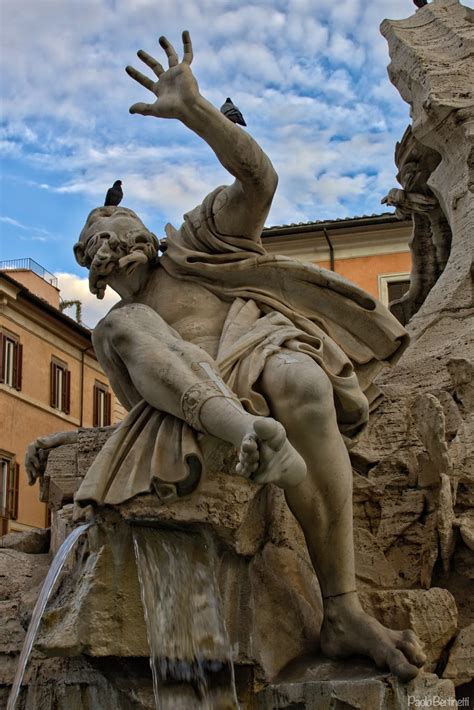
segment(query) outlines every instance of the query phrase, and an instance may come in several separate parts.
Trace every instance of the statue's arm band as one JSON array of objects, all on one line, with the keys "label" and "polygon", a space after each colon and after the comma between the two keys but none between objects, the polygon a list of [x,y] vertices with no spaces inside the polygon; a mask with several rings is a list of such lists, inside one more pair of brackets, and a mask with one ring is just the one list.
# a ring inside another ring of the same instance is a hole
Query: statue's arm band
[{"label": "statue's arm band", "polygon": [[192,386],[182,395],[181,402],[181,409],[183,413],[183,419],[192,428],[203,433],[209,433],[203,425],[200,418],[200,411],[205,402],[213,398],[223,398],[228,400],[235,407],[241,410],[241,406],[237,397],[229,390],[229,394],[225,394],[212,380],[207,380],[196,383]]}]

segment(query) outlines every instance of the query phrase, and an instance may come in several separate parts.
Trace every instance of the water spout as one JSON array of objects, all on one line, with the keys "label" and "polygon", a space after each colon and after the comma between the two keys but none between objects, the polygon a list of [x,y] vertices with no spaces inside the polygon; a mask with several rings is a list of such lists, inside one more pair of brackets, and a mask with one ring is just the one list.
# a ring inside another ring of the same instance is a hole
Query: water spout
[{"label": "water spout", "polygon": [[212,541],[207,536],[179,531],[137,527],[133,532],[135,552],[148,638],[156,709],[161,710],[234,710],[239,707],[236,696],[231,649],[220,606],[220,600],[215,571],[217,561]]},{"label": "water spout", "polygon": [[14,710],[16,704],[27,665],[45,608],[53,590],[56,581],[72,549],[79,538],[91,526],[94,521],[90,521],[74,529],[64,541],[60,547],[53,560],[40,592],[34,608],[31,619],[20,656],[16,673],[8,701],[7,710]]}]

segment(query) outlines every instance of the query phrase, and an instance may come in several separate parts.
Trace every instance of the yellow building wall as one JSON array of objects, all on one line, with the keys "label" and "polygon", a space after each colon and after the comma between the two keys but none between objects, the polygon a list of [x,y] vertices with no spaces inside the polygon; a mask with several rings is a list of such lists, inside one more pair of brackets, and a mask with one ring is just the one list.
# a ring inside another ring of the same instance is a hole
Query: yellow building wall
[{"label": "yellow building wall", "polygon": [[[334,271],[341,275],[354,283],[378,299],[382,298],[379,292],[379,276],[389,274],[410,273],[411,269],[411,252],[402,252],[399,253],[365,256],[353,258],[336,259]],[[329,261],[318,261],[317,264],[322,267],[329,269],[330,265]]]},{"label": "yellow building wall", "polygon": [[[108,382],[95,357],[90,341],[47,314],[42,319],[32,310],[29,317],[24,305],[17,310],[13,307],[3,307],[0,317],[0,327],[18,336],[23,347],[22,368],[22,384],[20,392],[0,382],[0,450],[14,455],[20,467],[18,513],[17,521],[9,521],[9,530],[18,530],[27,527],[44,527],[47,519],[46,504],[39,502],[39,484],[28,486],[24,465],[24,457],[28,444],[39,436],[61,431],[75,430],[80,426],[89,427],[93,426],[93,388],[96,380],[108,386]],[[66,414],[50,407],[50,365],[52,356],[66,363],[71,374],[70,414]],[[113,424],[123,418],[124,411],[109,387],[112,397],[111,415]]]},{"label": "yellow building wall", "polygon": [[59,308],[60,300],[60,292],[58,288],[50,283],[34,272],[28,269],[21,269],[17,270],[9,270],[8,272],[10,276],[23,285],[34,294],[45,300],[51,305],[56,308]]},{"label": "yellow building wall", "polygon": [[28,486],[24,465],[24,457],[28,444],[37,437],[59,431],[67,431],[77,429],[76,425],[64,417],[58,416],[32,405],[27,399],[21,398],[21,392],[13,394],[10,388],[4,385],[0,385],[0,401],[1,417],[0,448],[9,453],[16,455],[16,461],[20,464],[18,516],[16,521],[10,521],[9,529],[20,529],[24,526],[41,527],[46,526],[46,504],[39,502],[39,486],[38,482],[33,486]]}]

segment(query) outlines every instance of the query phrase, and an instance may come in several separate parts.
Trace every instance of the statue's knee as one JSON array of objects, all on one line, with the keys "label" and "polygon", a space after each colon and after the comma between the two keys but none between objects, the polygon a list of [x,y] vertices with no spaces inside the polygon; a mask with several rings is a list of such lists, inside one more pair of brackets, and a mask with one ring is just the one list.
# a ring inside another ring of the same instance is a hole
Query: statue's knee
[{"label": "statue's knee", "polygon": [[326,374],[316,366],[313,368],[305,368],[305,372],[296,373],[289,385],[288,389],[291,394],[292,405],[301,412],[302,407],[308,411],[308,415],[317,416],[325,418],[334,412],[334,396],[332,384]]}]

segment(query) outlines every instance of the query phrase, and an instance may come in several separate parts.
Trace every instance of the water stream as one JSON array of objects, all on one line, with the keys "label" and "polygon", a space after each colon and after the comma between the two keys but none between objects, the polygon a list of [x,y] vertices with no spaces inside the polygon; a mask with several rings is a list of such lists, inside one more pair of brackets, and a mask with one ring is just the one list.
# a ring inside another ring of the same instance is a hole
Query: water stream
[{"label": "water stream", "polygon": [[36,602],[20,656],[18,666],[8,701],[7,710],[14,710],[19,694],[23,678],[45,608],[53,590],[56,581],[73,547],[82,534],[89,528],[93,521],[91,521],[75,528],[64,541],[60,547],[53,560]]},{"label": "water stream", "polygon": [[137,527],[132,531],[150,652],[156,710],[238,710],[230,643],[224,624],[215,572],[217,560],[211,540],[205,535],[153,528]]}]

